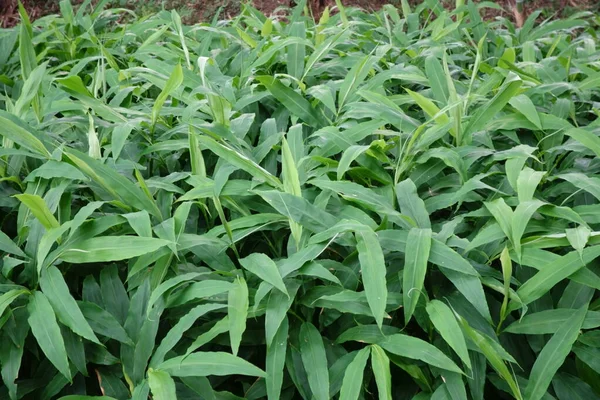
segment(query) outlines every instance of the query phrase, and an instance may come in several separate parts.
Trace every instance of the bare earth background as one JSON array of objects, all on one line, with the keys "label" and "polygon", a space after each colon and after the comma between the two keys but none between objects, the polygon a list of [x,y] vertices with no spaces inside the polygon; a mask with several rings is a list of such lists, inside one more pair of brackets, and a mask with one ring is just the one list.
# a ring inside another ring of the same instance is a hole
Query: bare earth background
[{"label": "bare earth background", "polygon": [[[186,23],[193,23],[211,20],[222,6],[220,18],[231,17],[239,12],[241,1],[237,0],[113,0],[110,4],[114,7],[125,7],[133,10],[139,14],[148,14],[165,9],[176,9]],[[600,12],[600,1],[596,0],[525,0],[525,16],[533,10],[542,9],[541,18],[555,18],[564,17],[579,11],[585,11]],[[59,11],[59,0],[21,0],[32,20]],[[18,23],[17,0],[0,0],[0,27],[10,27]],[[515,0],[492,0],[503,9],[486,8],[483,15],[490,20],[499,16],[514,19],[513,9]],[[294,4],[294,0],[254,0],[252,4],[264,13],[268,15],[276,11],[278,7],[288,7]],[[368,10],[377,10],[383,5],[388,3],[400,5],[400,0],[342,0],[343,5],[359,7]],[[335,0],[308,0],[316,6],[318,12],[326,6],[335,6]],[[443,4],[450,9],[454,8],[455,0],[441,0]],[[408,0],[412,4],[419,4],[423,0]],[[83,0],[73,0],[73,3],[79,3]]]}]

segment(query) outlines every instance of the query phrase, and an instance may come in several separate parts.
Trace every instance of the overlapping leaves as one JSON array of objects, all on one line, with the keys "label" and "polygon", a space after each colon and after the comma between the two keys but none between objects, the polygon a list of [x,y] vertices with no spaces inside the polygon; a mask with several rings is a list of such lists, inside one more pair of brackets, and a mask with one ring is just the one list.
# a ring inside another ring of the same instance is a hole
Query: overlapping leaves
[{"label": "overlapping leaves", "polygon": [[176,12],[141,18],[88,1],[76,9],[63,0],[60,14],[31,23],[21,8],[22,25],[0,32],[0,207],[1,211],[0,342],[1,398],[124,399],[224,398],[269,399],[447,398],[588,399],[600,396],[598,271],[600,210],[598,105],[600,84],[595,20],[587,15],[538,24],[535,13],[518,31],[508,21],[482,22],[478,4],[459,2],[451,13],[432,0],[412,10],[405,1],[372,14],[341,6],[315,21],[300,3],[287,17],[265,16],[248,4],[235,19],[184,27]]}]

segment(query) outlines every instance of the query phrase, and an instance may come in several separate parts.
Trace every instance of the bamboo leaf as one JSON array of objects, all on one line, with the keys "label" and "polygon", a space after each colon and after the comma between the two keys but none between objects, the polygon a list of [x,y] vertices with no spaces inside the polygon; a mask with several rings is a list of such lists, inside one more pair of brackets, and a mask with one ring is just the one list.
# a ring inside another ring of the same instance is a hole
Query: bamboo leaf
[{"label": "bamboo leaf", "polygon": [[170,243],[166,240],[134,236],[100,236],[80,241],[75,243],[67,248],[60,254],[60,258],[64,261],[77,264],[82,263],[88,263],[114,261],[128,259],[153,252]]},{"label": "bamboo leaf", "polygon": [[303,363],[308,377],[308,381],[314,397],[317,400],[322,400],[329,399],[329,378],[327,360],[322,338],[315,326],[309,323],[304,323],[300,328],[299,336],[300,344],[300,349]]},{"label": "bamboo leaf", "polygon": [[174,377],[207,376],[211,376],[244,375],[248,376],[265,377],[266,375],[262,370],[241,358],[235,356],[231,354],[222,352],[197,352],[186,355],[172,358],[159,365],[159,369]]},{"label": "bamboo leaf", "polygon": [[405,319],[405,324],[408,324],[417,305],[417,303],[423,289],[431,245],[431,237],[432,233],[430,229],[424,229],[414,228],[409,231],[407,240],[403,278],[403,300]]},{"label": "bamboo leaf", "polygon": [[240,263],[244,268],[258,276],[259,278],[275,287],[283,293],[287,295],[288,293],[280,273],[275,263],[268,257],[264,254],[260,253],[254,253],[240,260]]},{"label": "bamboo leaf", "polygon": [[483,354],[490,364],[507,383],[513,396],[517,399],[522,400],[523,398],[518,384],[511,373],[508,369],[502,357],[497,348],[490,339],[471,327],[469,325],[464,319],[459,317],[459,321],[467,337],[470,338]]},{"label": "bamboo leaf", "polygon": [[358,399],[360,395],[363,381],[363,375],[370,352],[368,347],[367,347],[360,350],[346,368],[341,386],[340,397],[345,399],[354,400]]},{"label": "bamboo leaf", "polygon": [[289,325],[287,318],[284,318],[270,345],[267,346],[266,367],[266,383],[268,399],[279,399],[280,397],[284,376],[284,370],[288,337]]},{"label": "bamboo leaf", "polygon": [[161,92],[157,97],[152,108],[151,119],[152,125],[155,125],[158,119],[161,110],[165,102],[169,95],[175,91],[183,82],[183,71],[181,65],[177,64],[173,69],[173,71],[170,76]]},{"label": "bamboo leaf", "polygon": [[362,272],[363,282],[368,303],[372,313],[378,325],[381,327],[383,320],[388,295],[386,281],[386,270],[384,256],[375,233],[366,227],[355,233],[357,242],[357,249]]},{"label": "bamboo leaf", "polygon": [[458,323],[451,309],[444,303],[438,300],[432,300],[427,304],[426,309],[429,316],[434,326],[444,339],[457,354],[466,366],[471,370],[471,363],[466,344],[465,339]]},{"label": "bamboo leaf", "polygon": [[41,292],[35,290],[30,297],[27,307],[29,314],[28,321],[32,332],[44,354],[57,369],[67,380],[71,380],[71,374],[67,358],[67,354],[63,338],[52,307],[46,296]]},{"label": "bamboo leaf", "polygon": [[259,82],[265,86],[269,92],[289,110],[292,114],[297,116],[310,125],[316,128],[326,125],[318,111],[312,107],[308,101],[301,95],[292,89],[282,84],[280,81],[273,77],[269,76],[261,76],[256,78]]},{"label": "bamboo leaf", "polygon": [[174,380],[170,377],[168,373],[162,371],[150,369],[148,372],[148,382],[153,398],[157,400],[164,400],[177,399],[176,392],[175,384]]},{"label": "bamboo leaf", "polygon": [[525,398],[528,400],[537,400],[543,397],[553,377],[568,355],[574,342],[576,340],[586,315],[587,307],[583,307],[574,312],[572,316],[560,325],[556,332],[543,348],[533,366],[525,392]]},{"label": "bamboo leaf", "polygon": [[379,400],[392,400],[392,384],[389,359],[382,348],[377,345],[371,345],[371,363],[377,386],[378,390]]},{"label": "bamboo leaf", "polygon": [[453,372],[462,373],[458,366],[438,349],[434,346],[420,339],[402,334],[394,334],[377,341],[377,344],[387,351],[393,354],[412,359],[420,360],[433,366]]},{"label": "bamboo leaf", "polygon": [[56,219],[53,214],[49,209],[43,198],[37,195],[26,194],[16,195],[16,196],[31,212],[40,222],[46,229],[58,228],[60,225]]},{"label": "bamboo leaf", "polygon": [[431,224],[427,210],[423,201],[418,195],[416,186],[409,178],[396,185],[395,192],[396,190],[396,195],[402,214],[411,217],[419,228],[431,228]]},{"label": "bamboo leaf", "polygon": [[95,343],[100,344],[100,342],[89,325],[74,299],[69,293],[69,289],[60,271],[55,266],[51,266],[43,271],[39,283],[42,291],[46,296],[60,321],[68,327],[75,333]]},{"label": "bamboo leaf", "polygon": [[247,285],[244,279],[237,277],[233,285],[229,290],[228,301],[228,308],[229,324],[230,340],[233,354],[237,355],[244,331],[246,330],[246,322],[249,304],[248,295],[248,290]]}]

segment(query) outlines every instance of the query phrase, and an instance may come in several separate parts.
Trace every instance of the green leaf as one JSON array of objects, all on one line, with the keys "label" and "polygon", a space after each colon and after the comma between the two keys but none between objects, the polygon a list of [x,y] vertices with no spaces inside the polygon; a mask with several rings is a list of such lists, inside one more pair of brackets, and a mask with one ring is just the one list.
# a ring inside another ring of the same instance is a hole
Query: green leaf
[{"label": "green leaf", "polygon": [[329,281],[341,286],[342,286],[341,281],[326,268],[323,265],[316,262],[310,262],[302,267],[299,271],[300,274],[308,276],[317,277],[323,280]]},{"label": "green leaf", "polygon": [[124,325],[128,315],[128,311],[130,303],[126,290],[119,276],[118,268],[115,266],[103,268],[100,274],[100,281],[101,293],[104,307],[108,312],[114,316],[121,325]]},{"label": "green leaf", "polygon": [[521,400],[523,399],[518,383],[516,382],[504,361],[499,349],[503,350],[499,345],[494,343],[490,338],[482,334],[476,330],[470,327],[466,320],[459,316],[458,318],[463,330],[466,334],[483,354],[493,368],[497,371],[501,378],[507,382],[512,394],[516,399]]},{"label": "green leaf", "polygon": [[512,277],[513,272],[512,262],[510,258],[508,247],[505,247],[502,252],[500,256],[501,265],[504,284],[503,288],[504,290],[504,298],[501,306],[500,315],[501,320],[499,324],[500,325],[506,316],[507,308],[510,295],[510,285]]},{"label": "green leaf", "polygon": [[173,71],[161,92],[157,97],[153,104],[151,116],[151,121],[152,125],[155,125],[158,119],[161,110],[165,102],[169,95],[175,91],[183,82],[183,73],[181,65],[177,64],[173,69]]},{"label": "green leaf", "polygon": [[269,257],[262,253],[254,253],[244,258],[239,260],[241,265],[246,269],[254,274],[264,281],[274,286],[283,293],[287,295],[288,293],[280,273],[275,263]]},{"label": "green leaf", "polygon": [[34,103],[34,109],[40,107],[36,102],[35,97],[38,95],[41,83],[46,74],[46,68],[48,63],[47,62],[34,68],[24,82],[21,94],[15,104],[15,115],[22,117],[25,111],[33,101]]},{"label": "green leaf", "polygon": [[155,288],[152,292],[147,305],[147,313],[165,293],[176,288],[180,285],[188,283],[193,280],[199,276],[199,274],[194,272],[190,272],[192,273],[182,274],[169,279],[163,282]]},{"label": "green leaf", "polygon": [[50,158],[50,153],[38,135],[33,133],[34,131],[20,119],[13,115],[3,110],[0,110],[0,135],[12,141],[29,150],[46,158]]},{"label": "green leaf", "polygon": [[502,230],[505,234],[507,238],[512,238],[512,227],[514,219],[512,210],[506,203],[503,198],[501,198],[490,202],[484,203],[484,204],[488,210],[496,220]]},{"label": "green leaf", "polygon": [[113,397],[105,396],[95,396],[75,395],[69,395],[61,397],[57,400],[117,400]]},{"label": "green leaf", "polygon": [[67,380],[71,381],[71,375],[67,358],[67,354],[63,338],[52,307],[45,295],[41,292],[35,290],[30,297],[27,308],[29,313],[28,321],[32,332],[44,354],[57,369]]},{"label": "green leaf", "polygon": [[386,280],[386,268],[383,253],[376,234],[370,228],[367,227],[355,232],[358,255],[362,272],[363,283],[367,300],[373,316],[380,327],[382,326],[388,294]]},{"label": "green leaf", "polygon": [[439,108],[429,99],[419,93],[412,91],[408,89],[405,89],[409,95],[417,104],[429,117],[434,119],[438,124],[443,125],[447,124],[450,121],[448,117],[445,113],[441,113]]},{"label": "green leaf", "polygon": [[60,225],[55,217],[48,207],[44,199],[37,195],[27,194],[22,194],[18,195],[15,195],[31,212],[40,222],[46,229],[58,228]]},{"label": "green leaf", "polygon": [[154,352],[151,359],[150,364],[151,367],[155,367],[163,362],[167,353],[173,349],[182,338],[184,333],[191,328],[198,319],[207,313],[216,310],[224,308],[226,306],[219,304],[203,304],[195,307],[182,317],[179,320],[168,332]]},{"label": "green leaf", "polygon": [[244,331],[246,330],[246,322],[249,304],[248,295],[248,286],[243,278],[237,277],[233,285],[229,290],[228,301],[228,308],[229,324],[230,340],[233,354],[237,355]]},{"label": "green leaf", "polygon": [[[305,52],[305,46],[300,44],[293,44],[288,47],[287,58],[287,66],[288,74],[296,78],[301,79],[303,75]],[[291,22],[289,33],[290,37],[294,37],[305,38],[306,36],[305,22]]]},{"label": "green leaf", "polygon": [[589,228],[585,226],[581,225],[576,228],[572,229],[566,229],[566,236],[568,240],[570,245],[583,257],[583,251],[590,237],[591,232]]},{"label": "green leaf", "polygon": [[170,243],[169,241],[149,237],[127,236],[100,236],[76,242],[67,248],[58,257],[64,261],[76,264],[115,261],[129,259],[153,252]]},{"label": "green leaf", "polygon": [[169,374],[163,371],[157,370],[149,369],[148,374],[148,382],[153,398],[157,400],[177,400],[176,392],[175,383]]},{"label": "green leaf", "polygon": [[409,216],[415,221],[417,227],[422,228],[431,228],[431,224],[427,210],[423,201],[417,194],[417,189],[412,180],[406,179],[396,185],[395,189],[396,195],[402,214]]},{"label": "green leaf", "polygon": [[447,104],[449,95],[446,80],[442,66],[437,57],[431,55],[425,58],[425,70],[434,97],[437,102],[441,104]]},{"label": "green leaf", "polygon": [[329,399],[329,380],[328,367],[326,355],[322,337],[315,326],[305,321],[300,328],[299,337],[302,360],[308,377],[308,381],[314,397],[317,400],[325,400]]},{"label": "green leaf", "polygon": [[276,177],[246,156],[235,150],[218,142],[213,139],[203,135],[197,138],[200,144],[231,164],[247,172],[253,176],[263,179],[264,181],[277,188],[282,188],[282,185],[278,178]]},{"label": "green leaf", "polygon": [[[512,97],[509,101],[510,105],[514,107],[516,110],[522,114],[532,123],[540,130],[543,130],[542,124],[536,108],[534,104],[530,98],[526,94],[523,94]],[[514,64],[514,58],[512,62]]]},{"label": "green leaf", "polygon": [[266,364],[266,387],[268,399],[271,400],[279,399],[281,394],[282,384],[283,386],[285,360],[288,341],[289,322],[285,317],[271,342],[267,347]]},{"label": "green leaf", "polygon": [[0,250],[5,252],[19,256],[25,258],[26,255],[4,232],[0,231]]},{"label": "green leaf", "polygon": [[412,359],[420,360],[433,366],[453,372],[462,373],[459,367],[449,358],[436,347],[418,338],[402,334],[394,334],[375,342],[388,352],[404,357]]},{"label": "green leaf", "polygon": [[345,77],[341,85],[338,96],[338,114],[339,114],[343,106],[352,99],[351,93],[354,96],[358,87],[365,79],[370,70],[379,59],[377,56],[367,55],[363,58],[354,64]]},{"label": "green leaf", "polygon": [[13,289],[3,293],[0,297],[0,316],[4,315],[4,312],[10,305],[13,301],[17,299],[21,295],[29,293],[26,289]]},{"label": "green leaf", "polygon": [[261,191],[257,193],[270,205],[281,214],[300,224],[304,227],[314,232],[320,232],[334,225],[337,221],[336,217],[315,206],[303,198],[286,193],[277,191]]},{"label": "green leaf", "polygon": [[559,372],[555,376],[552,382],[554,390],[556,393],[558,399],[563,400],[584,400],[596,397],[596,395],[591,387],[582,380],[574,376],[564,373]]},{"label": "green leaf", "polygon": [[517,256],[517,260],[521,261],[521,242],[522,236],[530,220],[535,212],[545,204],[538,200],[531,200],[529,201],[521,202],[517,207],[512,215],[512,219],[511,223],[512,227],[512,232],[510,236]]},{"label": "green leaf", "polygon": [[521,203],[533,200],[533,196],[537,187],[539,184],[545,173],[541,171],[535,171],[530,168],[526,167],[519,174],[517,181],[517,189],[519,201]]},{"label": "green leaf", "polygon": [[475,113],[469,120],[469,122],[465,128],[464,134],[467,139],[466,143],[470,143],[469,137],[474,133],[483,128],[488,121],[492,120],[495,115],[516,95],[520,89],[522,84],[522,80],[513,74],[512,77],[507,78],[505,83],[494,97],[483,105],[479,107]]},{"label": "green leaf", "polygon": [[135,126],[131,124],[126,123],[117,125],[113,130],[111,136],[111,146],[112,154],[115,159],[119,158],[120,154],[128,139]]},{"label": "green leaf", "polygon": [[348,36],[349,32],[348,30],[341,30],[340,32],[328,38],[317,47],[315,49],[309,57],[306,63],[304,74],[302,81],[305,77],[311,71],[313,66],[328,54],[337,44],[343,40]]},{"label": "green leaf", "polygon": [[289,110],[291,114],[297,116],[311,126],[317,128],[326,125],[321,115],[310,104],[304,97],[292,89],[284,85],[278,80],[271,76],[258,76],[256,79],[263,85],[264,85],[271,94]]},{"label": "green leaf", "polygon": [[206,298],[227,292],[232,288],[232,283],[224,280],[206,280],[192,283],[181,290],[169,295],[168,307],[172,307],[182,305],[198,299]]},{"label": "green leaf", "polygon": [[151,225],[150,214],[145,210],[132,213],[122,214],[122,216],[126,218],[129,224],[138,236],[143,237],[152,237],[152,229]]},{"label": "green leaf", "polygon": [[205,344],[209,342],[219,335],[223,333],[228,331],[229,323],[227,316],[217,322],[213,327],[206,332],[198,336],[186,351],[186,355],[188,355]]},{"label": "green leaf", "polygon": [[140,210],[146,210],[151,214],[160,219],[161,213],[155,201],[151,199],[138,187],[131,181],[111,168],[85,154],[69,148],[66,154],[73,164],[82,172],[89,177],[117,200],[124,204],[130,205]]},{"label": "green leaf", "polygon": [[574,311],[572,316],[563,323],[552,337],[546,344],[537,358],[532,368],[528,384],[525,391],[525,398],[528,400],[539,400],[544,396],[553,377],[563,363],[570,352],[573,344],[576,340],[584,320],[587,310],[587,306]]},{"label": "green leaf", "polygon": [[89,325],[74,299],[69,292],[69,289],[60,271],[55,266],[51,266],[43,271],[39,283],[42,291],[49,301],[57,316],[60,321],[78,335],[95,343],[100,344],[100,342]]},{"label": "green leaf", "polygon": [[80,301],[78,305],[86,320],[95,333],[111,338],[128,345],[134,345],[131,339],[127,334],[123,327],[119,323],[112,314],[104,310],[97,305],[93,303],[85,301]]},{"label": "green leaf", "polygon": [[[265,326],[265,336],[267,345],[271,345],[274,338],[281,324],[284,320],[287,313],[294,300],[296,292],[300,285],[294,282],[290,287],[290,295],[286,295],[279,291],[271,291],[269,295],[268,302],[266,307]],[[267,285],[266,282],[260,285]]]},{"label": "green leaf", "polygon": [[469,369],[471,369],[471,363],[464,336],[456,319],[451,309],[444,303],[438,300],[432,300],[427,304],[426,309],[430,319],[436,329],[444,339],[456,353],[467,367]]},{"label": "green leaf", "polygon": [[405,324],[408,324],[416,308],[418,301],[423,289],[431,245],[431,239],[432,233],[431,229],[424,229],[414,228],[409,231],[405,254],[405,259],[403,275],[403,304],[404,308]]},{"label": "green leaf", "polygon": [[392,400],[392,384],[390,370],[389,358],[381,347],[377,345],[371,345],[371,363],[378,390],[379,400]]},{"label": "green leaf", "polygon": [[[517,334],[528,334],[532,335],[539,334],[551,334],[556,333],[557,329],[573,314],[573,309],[558,308],[556,309],[551,309],[528,314],[524,316],[507,327],[504,331]],[[600,312],[594,311],[588,311],[583,323],[583,329],[592,329],[600,326]]]},{"label": "green leaf", "polygon": [[172,376],[180,377],[197,376],[213,376],[242,375],[260,377],[265,377],[266,375],[263,371],[245,360],[228,353],[220,352],[197,352],[186,355],[172,358],[159,365],[158,368]]},{"label": "green leaf", "polygon": [[544,295],[559,282],[570,275],[576,272],[595,259],[600,256],[600,246],[594,246],[584,249],[581,257],[577,251],[575,251],[569,253],[553,262],[551,262],[523,284],[517,291],[517,293],[523,304],[528,304]]},{"label": "green leaf", "polygon": [[370,349],[366,347],[359,351],[354,357],[354,359],[350,362],[346,368],[341,386],[340,399],[357,400],[360,396],[362,387],[364,370],[370,354]]},{"label": "green leaf", "polygon": [[[299,197],[302,197],[301,188],[296,164],[290,148],[286,139],[282,137],[282,166],[283,186],[286,193]],[[290,219],[290,228],[297,247],[299,247],[302,234],[302,226]]]},{"label": "green leaf", "polygon": [[576,354],[577,358],[586,364],[597,373],[600,369],[600,362],[598,362],[600,354],[600,350],[598,348],[584,345],[578,342],[573,345],[572,351]]},{"label": "green leaf", "polygon": [[555,176],[572,184],[576,187],[589,193],[595,197],[596,199],[600,200],[600,179],[595,177],[588,176],[584,174],[576,172],[568,173]]},{"label": "green leaf", "polygon": [[337,172],[337,179],[341,180],[346,172],[349,168],[351,163],[358,157],[370,148],[370,146],[353,145],[344,150],[342,157],[339,162]]},{"label": "green leaf", "polygon": [[600,138],[594,134],[583,129],[572,128],[574,129],[567,129],[564,133],[577,141],[582,144],[594,153],[598,157],[600,157]]}]

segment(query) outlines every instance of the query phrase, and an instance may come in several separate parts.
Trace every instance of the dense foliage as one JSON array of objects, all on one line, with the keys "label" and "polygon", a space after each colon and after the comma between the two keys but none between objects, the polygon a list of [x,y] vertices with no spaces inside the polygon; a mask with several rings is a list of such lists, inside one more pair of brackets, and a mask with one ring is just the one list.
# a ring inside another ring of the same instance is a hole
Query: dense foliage
[{"label": "dense foliage", "polygon": [[506,20],[483,22],[478,5],[470,2],[448,14],[432,2],[416,8],[388,6],[374,15],[348,8],[314,21],[301,4],[284,17],[266,17],[248,5],[234,20],[184,27],[175,11],[140,19],[126,10],[84,6],[76,10],[63,0],[60,14],[31,23],[22,10],[22,25],[0,32],[0,256],[0,330],[1,398],[140,399],[330,399],[592,399],[600,396],[600,263],[600,201],[600,57],[597,21],[585,13],[568,20],[538,22],[536,13],[518,31]]}]

